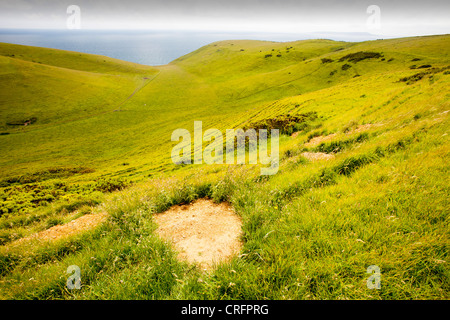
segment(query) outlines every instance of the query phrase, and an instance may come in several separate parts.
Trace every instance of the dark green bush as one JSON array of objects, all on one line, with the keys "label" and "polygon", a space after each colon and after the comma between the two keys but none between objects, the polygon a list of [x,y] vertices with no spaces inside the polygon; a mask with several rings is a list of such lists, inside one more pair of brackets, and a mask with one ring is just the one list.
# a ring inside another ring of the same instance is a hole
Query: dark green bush
[{"label": "dark green bush", "polygon": [[417,73],[411,76],[401,78],[401,79],[398,80],[401,82],[407,82],[407,84],[411,84],[420,80],[428,73],[424,72],[419,72],[421,73]]},{"label": "dark green bush", "polygon": [[347,64],[343,64],[345,65],[342,65],[341,69],[342,67],[342,71],[343,69],[344,71],[347,70],[351,68],[351,65]]},{"label": "dark green bush", "polygon": [[346,60],[350,62],[356,62],[354,63],[367,59],[380,58],[383,56],[379,53],[375,52],[367,52],[359,51],[361,52],[351,53],[339,59],[340,62],[342,62]]},{"label": "dark green bush", "polygon": [[335,60],[327,58],[322,58],[321,60],[323,64],[327,63],[331,63]]},{"label": "dark green bush", "polygon": [[258,132],[259,129],[264,129],[268,130],[268,137],[271,129],[279,129],[281,134],[285,134],[289,135],[295,132],[299,131],[303,131],[310,127],[309,123],[318,119],[317,112],[308,112],[303,114],[293,115],[288,114],[286,115],[280,115],[276,117],[272,118],[268,118],[263,120],[251,123],[243,128],[245,130],[250,129],[254,129]]}]

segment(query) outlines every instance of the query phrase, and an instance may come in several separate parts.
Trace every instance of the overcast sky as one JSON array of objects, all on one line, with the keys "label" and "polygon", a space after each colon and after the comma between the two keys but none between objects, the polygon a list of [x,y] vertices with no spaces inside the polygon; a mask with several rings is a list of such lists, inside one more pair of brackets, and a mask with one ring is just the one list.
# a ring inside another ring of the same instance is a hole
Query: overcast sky
[{"label": "overcast sky", "polygon": [[[387,36],[406,36],[450,33],[450,0],[411,1],[379,0],[327,0],[323,1],[283,0],[226,0],[100,0],[0,0],[0,28],[51,29],[67,29],[66,22],[69,16],[67,9],[69,5],[77,5],[80,9],[81,29],[131,29],[223,31],[304,33],[311,32],[366,32]],[[366,9],[371,5],[376,5],[381,9],[378,21],[373,10],[369,14]],[[381,22],[377,26],[376,21]]]}]

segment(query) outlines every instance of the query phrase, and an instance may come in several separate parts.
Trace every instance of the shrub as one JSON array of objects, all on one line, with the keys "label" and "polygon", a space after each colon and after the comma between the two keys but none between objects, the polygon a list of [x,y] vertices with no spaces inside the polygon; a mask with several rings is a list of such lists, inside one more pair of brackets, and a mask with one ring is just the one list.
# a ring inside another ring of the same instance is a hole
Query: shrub
[{"label": "shrub", "polygon": [[424,72],[420,72],[420,73],[415,74],[411,76],[401,78],[400,80],[399,78],[399,82],[407,82],[407,84],[411,84],[416,82],[422,79],[428,73]]},{"label": "shrub", "polygon": [[347,64],[343,64],[345,65],[342,65],[341,69],[342,67],[342,71],[343,69],[344,71],[349,69],[350,67],[351,69],[351,65]]},{"label": "shrub", "polygon": [[100,179],[100,180],[95,181],[94,187],[93,185],[94,190],[104,192],[112,192],[117,190],[121,190],[127,187],[130,184],[126,181],[121,179],[107,179],[109,180],[104,179]]},{"label": "shrub", "polygon": [[383,56],[379,53],[375,52],[365,52],[359,51],[361,52],[351,53],[339,59],[340,62],[342,62],[346,60],[350,62],[356,62],[354,63],[367,59],[380,58]]},{"label": "shrub", "polygon": [[36,117],[33,117],[29,118],[17,120],[10,121],[6,123],[7,125],[14,126],[24,126],[34,124],[37,120],[37,118]]},{"label": "shrub", "polygon": [[321,60],[323,64],[330,63],[331,63],[335,60],[327,58],[322,58]]},{"label": "shrub", "polygon": [[[272,118],[268,118],[263,120],[251,123],[243,128],[245,130],[250,129],[254,129],[258,132],[259,129],[268,129],[266,130],[275,129],[279,129],[281,134],[286,134],[291,135],[293,132],[302,131],[309,127],[308,126],[307,121],[313,121],[318,119],[317,112],[306,112],[308,113],[301,114],[294,116],[289,114],[285,115],[280,115],[276,117]],[[269,130],[268,134],[271,132]]]},{"label": "shrub", "polygon": [[[412,75],[412,76],[400,78],[398,81],[401,82],[406,82],[408,85],[418,81],[422,79],[428,74],[431,74],[430,78],[432,78],[432,74],[438,73],[445,70],[449,68],[448,65],[447,67],[441,68],[434,68],[417,73]],[[425,65],[421,65],[418,69],[431,68],[431,65],[427,64],[423,64]]]}]

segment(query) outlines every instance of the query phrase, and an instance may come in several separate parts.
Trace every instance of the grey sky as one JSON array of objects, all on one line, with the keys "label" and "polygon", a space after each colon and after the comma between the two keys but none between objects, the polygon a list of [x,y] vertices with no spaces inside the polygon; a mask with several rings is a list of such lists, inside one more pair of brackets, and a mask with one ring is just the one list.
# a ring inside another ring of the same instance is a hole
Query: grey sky
[{"label": "grey sky", "polygon": [[[294,33],[317,32],[367,32],[387,36],[402,36],[450,33],[450,0],[411,1],[375,0],[333,0],[317,1],[289,0],[229,0],[225,1],[209,0],[108,0],[93,1],[82,0],[0,0],[0,28],[65,29],[68,16],[66,10],[69,5],[78,5],[81,10],[81,29],[149,29],[182,30],[233,31],[253,31]],[[380,20],[380,28],[372,28],[366,23],[370,15],[366,11],[369,5],[378,5],[381,11]]]}]

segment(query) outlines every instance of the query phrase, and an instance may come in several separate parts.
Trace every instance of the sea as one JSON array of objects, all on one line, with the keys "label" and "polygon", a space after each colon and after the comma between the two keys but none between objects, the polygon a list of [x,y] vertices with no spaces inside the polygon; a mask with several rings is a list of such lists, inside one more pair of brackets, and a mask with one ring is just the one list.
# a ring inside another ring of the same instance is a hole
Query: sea
[{"label": "sea", "polygon": [[328,39],[346,41],[355,41],[374,40],[376,36],[366,33],[283,33],[233,32],[185,31],[125,30],[36,30],[0,29],[0,42],[51,48],[103,55],[109,57],[151,66],[164,65],[207,44],[222,40],[236,40],[240,39],[263,40],[282,42],[310,39]]}]

